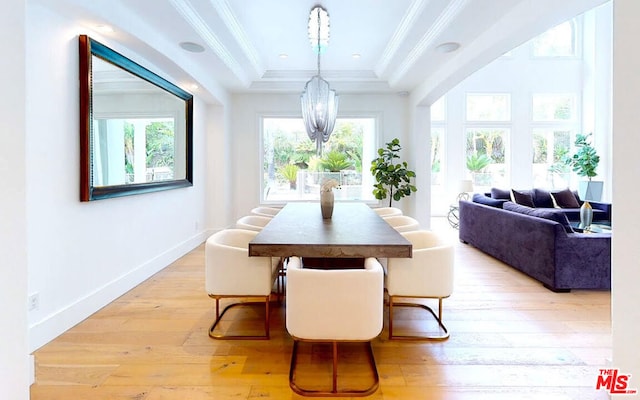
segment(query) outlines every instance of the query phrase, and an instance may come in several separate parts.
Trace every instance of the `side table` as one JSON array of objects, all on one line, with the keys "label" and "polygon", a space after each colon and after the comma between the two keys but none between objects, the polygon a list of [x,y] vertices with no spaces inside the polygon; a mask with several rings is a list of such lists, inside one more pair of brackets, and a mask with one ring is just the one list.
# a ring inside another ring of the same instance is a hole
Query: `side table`
[{"label": "side table", "polygon": [[449,210],[447,214],[447,219],[449,223],[452,228],[457,229],[459,228],[459,207],[456,203],[455,205],[451,205],[449,206]]}]

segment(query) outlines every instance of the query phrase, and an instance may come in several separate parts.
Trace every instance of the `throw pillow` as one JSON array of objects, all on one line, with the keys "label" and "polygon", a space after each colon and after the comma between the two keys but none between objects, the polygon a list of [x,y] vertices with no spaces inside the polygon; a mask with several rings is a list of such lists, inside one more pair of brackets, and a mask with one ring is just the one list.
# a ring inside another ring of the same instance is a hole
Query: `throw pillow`
[{"label": "throw pillow", "polygon": [[491,191],[491,198],[497,199],[510,200],[511,196],[510,191],[496,188],[492,188]]},{"label": "throw pillow", "polygon": [[537,209],[538,208],[554,208],[553,200],[552,200],[550,192],[546,190],[542,189],[534,188],[533,191],[533,201]]},{"label": "throw pillow", "polygon": [[568,188],[561,191],[556,192],[552,192],[551,194],[556,204],[561,208],[580,208],[580,205],[577,200],[575,194]]},{"label": "throw pillow", "polygon": [[502,208],[504,202],[508,201],[504,199],[495,199],[479,193],[475,193],[472,198],[473,202],[481,204],[498,208]]},{"label": "throw pillow", "polygon": [[534,208],[535,208],[535,205],[532,197],[530,193],[524,191],[520,191],[514,190],[512,188],[513,201],[518,204],[529,207]]}]

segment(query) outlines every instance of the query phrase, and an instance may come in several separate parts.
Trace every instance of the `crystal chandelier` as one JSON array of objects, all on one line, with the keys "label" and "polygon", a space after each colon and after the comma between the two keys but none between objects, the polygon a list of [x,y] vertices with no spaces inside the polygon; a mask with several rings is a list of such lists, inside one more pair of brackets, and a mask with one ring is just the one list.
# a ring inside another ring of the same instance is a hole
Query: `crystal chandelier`
[{"label": "crystal chandelier", "polygon": [[302,114],[307,134],[311,140],[315,142],[317,155],[321,156],[323,143],[328,141],[334,128],[338,106],[338,95],[330,87],[328,82],[320,76],[320,55],[326,48],[328,44],[329,28],[328,13],[324,8],[317,6],[311,10],[309,21],[309,36],[312,46],[317,53],[317,74],[308,81],[301,96],[301,102]]}]

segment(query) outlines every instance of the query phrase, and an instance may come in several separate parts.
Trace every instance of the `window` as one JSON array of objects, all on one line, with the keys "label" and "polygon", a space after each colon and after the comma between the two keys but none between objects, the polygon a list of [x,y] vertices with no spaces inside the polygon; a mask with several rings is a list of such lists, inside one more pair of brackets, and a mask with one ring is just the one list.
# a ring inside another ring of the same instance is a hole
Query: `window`
[{"label": "window", "polygon": [[532,101],[532,118],[538,127],[532,130],[533,144],[532,142],[533,156],[532,172],[534,186],[553,188],[559,188],[568,187],[570,183],[570,168],[562,161],[570,150],[572,132],[575,128],[577,117],[575,94],[533,94]]},{"label": "window", "polygon": [[443,162],[443,152],[444,128],[440,127],[432,127],[431,132],[431,185],[441,185],[443,182],[442,170]]},{"label": "window", "polygon": [[533,179],[534,187],[561,188],[565,188],[569,186],[570,172],[570,167],[564,163],[564,159],[568,154],[570,150],[571,140],[571,131],[567,130],[541,129],[533,129],[532,135],[533,139]]},{"label": "window", "polygon": [[443,96],[431,105],[431,153],[430,157],[431,163],[431,185],[441,185],[443,182],[442,167],[444,164],[443,153],[444,149],[445,115],[445,98]]},{"label": "window", "polygon": [[570,121],[575,119],[575,95],[569,94],[533,94],[532,101],[532,115],[534,121]]},{"label": "window", "polygon": [[466,163],[466,168],[471,175],[474,185],[474,190],[479,191],[495,187],[507,187],[506,172],[506,147],[505,143],[509,134],[509,129],[503,128],[467,128],[465,163]]},{"label": "window", "polygon": [[533,54],[536,57],[561,57],[574,56],[576,55],[575,46],[575,25],[574,21],[567,21],[545,32],[532,40]]},{"label": "window", "polygon": [[335,190],[336,200],[356,200],[375,201],[372,193],[373,187],[373,178],[369,172],[369,166],[376,153],[376,118],[338,118],[333,132],[328,142],[324,144],[322,157],[318,158],[315,153],[315,143],[308,138],[302,118],[282,118],[264,117],[262,121],[263,159],[262,184],[263,202],[273,202],[315,200],[319,199],[319,188],[324,179],[336,179],[342,188]]},{"label": "window", "polygon": [[511,121],[511,115],[510,94],[467,94],[466,99],[466,117],[467,121]]}]

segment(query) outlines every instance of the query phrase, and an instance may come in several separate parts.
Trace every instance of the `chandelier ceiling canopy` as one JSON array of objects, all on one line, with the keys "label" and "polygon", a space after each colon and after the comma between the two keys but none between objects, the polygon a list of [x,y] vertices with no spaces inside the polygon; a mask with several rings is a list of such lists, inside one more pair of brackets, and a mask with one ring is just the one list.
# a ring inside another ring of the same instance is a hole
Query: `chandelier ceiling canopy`
[{"label": "chandelier ceiling canopy", "polygon": [[320,55],[327,50],[329,39],[329,16],[326,10],[319,6],[315,6],[310,13],[308,27],[309,39],[313,49],[317,54],[317,74],[308,81],[301,96],[302,115],[307,133],[310,139],[316,143],[316,152],[319,157],[322,153],[322,144],[327,142],[334,128],[336,119],[339,99],[335,91],[331,89],[329,83],[320,76]]}]

